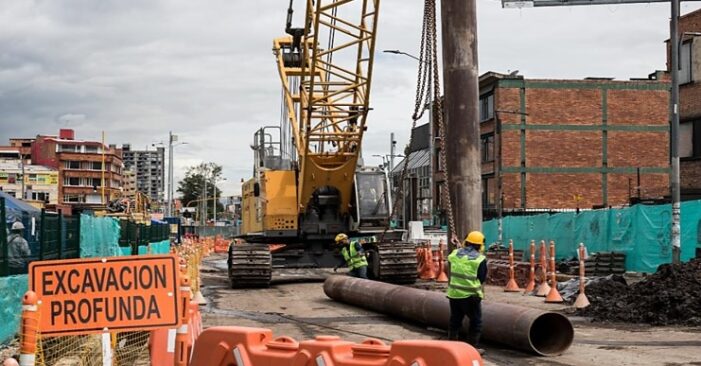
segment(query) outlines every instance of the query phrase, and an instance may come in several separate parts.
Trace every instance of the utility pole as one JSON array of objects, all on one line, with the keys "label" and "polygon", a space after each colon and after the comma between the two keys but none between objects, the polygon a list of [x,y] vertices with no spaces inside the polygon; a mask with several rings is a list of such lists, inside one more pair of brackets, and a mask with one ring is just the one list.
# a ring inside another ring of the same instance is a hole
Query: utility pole
[{"label": "utility pole", "polygon": [[672,166],[671,179],[672,213],[671,235],[672,257],[673,263],[678,264],[681,262],[681,254],[680,237],[681,233],[680,220],[680,162],[678,145],[680,116],[679,115],[679,35],[678,23],[680,14],[680,0],[671,0],[671,15],[670,32],[671,54],[671,76],[672,80],[671,95],[671,113],[672,117],[671,124],[671,168]]},{"label": "utility pole", "polygon": [[168,158],[169,158],[168,165],[168,178],[167,197],[166,216],[169,217],[173,216],[172,213],[173,189],[173,146],[174,138],[177,139],[177,136],[173,136],[172,131],[169,131],[169,135]]},{"label": "utility pole", "polygon": [[389,167],[390,175],[393,170],[394,168],[394,162],[396,146],[395,136],[393,132],[390,135],[390,152]]},{"label": "utility pole", "polygon": [[25,170],[24,157],[21,152],[22,151],[18,150],[18,154],[20,162],[21,174],[21,199],[24,200],[26,199],[25,177]]},{"label": "utility pole", "polygon": [[206,226],[207,218],[207,169],[205,168],[203,172],[203,200],[202,204],[203,210],[203,220],[202,222],[203,226]]},{"label": "utility pole", "polygon": [[476,0],[441,0],[443,60],[446,128],[444,147],[446,147],[448,176],[447,180],[451,197],[456,232],[452,232],[449,224],[448,239],[455,235],[464,237],[471,230],[481,230],[482,220],[481,183],[481,165],[479,141],[480,137],[478,100],[479,102],[479,86],[477,41]]}]

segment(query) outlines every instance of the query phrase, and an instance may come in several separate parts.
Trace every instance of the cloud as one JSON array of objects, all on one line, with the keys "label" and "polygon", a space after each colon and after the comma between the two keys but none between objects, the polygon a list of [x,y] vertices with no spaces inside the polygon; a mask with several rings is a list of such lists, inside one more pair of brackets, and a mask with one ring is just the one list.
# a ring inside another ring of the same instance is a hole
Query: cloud
[{"label": "cloud", "polygon": [[[103,129],[109,143],[131,143],[135,148],[166,140],[170,130],[189,144],[176,147],[176,180],[183,176],[186,167],[210,160],[224,166],[224,194],[235,194],[239,189],[239,181],[251,175],[253,154],[249,147],[254,131],[262,125],[278,125],[280,112],[280,84],[271,51],[272,39],[284,34],[287,2],[211,0],[204,2],[177,0],[126,1],[120,0],[5,0],[0,10],[0,144],[12,137],[56,133],[60,127],[75,128],[78,139],[99,139]],[[501,8],[498,1],[480,0],[478,6],[480,71],[519,70],[528,77],[551,78],[578,78],[589,76],[639,77],[665,67],[664,41],[668,36],[669,4],[510,10]],[[379,52],[384,49],[398,49],[417,54],[423,2],[400,0],[384,0],[382,4],[377,43],[377,52],[368,129],[363,145],[366,163],[381,163],[371,155],[389,153],[389,134],[395,132],[401,148],[407,141],[411,123],[417,62],[409,58]],[[296,1],[295,23],[300,24],[303,2]],[[685,13],[699,6],[686,3],[681,6]]]}]

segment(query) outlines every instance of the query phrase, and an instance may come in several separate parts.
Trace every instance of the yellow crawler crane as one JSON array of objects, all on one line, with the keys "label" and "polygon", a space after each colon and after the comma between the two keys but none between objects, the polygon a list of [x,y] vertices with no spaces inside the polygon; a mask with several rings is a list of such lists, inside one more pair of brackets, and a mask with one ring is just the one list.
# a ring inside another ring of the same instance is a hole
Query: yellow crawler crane
[{"label": "yellow crawler crane", "polygon": [[[333,267],[339,263],[338,253],[333,246],[333,237],[341,231],[360,238],[368,254],[370,277],[391,282],[413,282],[416,277],[416,258],[413,244],[397,242],[402,233],[386,230],[389,224],[391,195],[386,174],[381,169],[361,167],[360,151],[368,114],[379,7],[380,0],[307,0],[303,28],[292,28],[293,5],[291,0],[287,18],[286,36],[273,40],[273,49],[282,85],[281,125],[264,127],[256,132],[253,143],[254,157],[253,177],[243,184],[242,236],[248,243],[231,246],[229,256],[229,276],[233,287],[264,286],[270,282],[273,264],[285,267]],[[282,244],[271,254],[269,244]],[[386,241],[377,243],[378,236]]]}]

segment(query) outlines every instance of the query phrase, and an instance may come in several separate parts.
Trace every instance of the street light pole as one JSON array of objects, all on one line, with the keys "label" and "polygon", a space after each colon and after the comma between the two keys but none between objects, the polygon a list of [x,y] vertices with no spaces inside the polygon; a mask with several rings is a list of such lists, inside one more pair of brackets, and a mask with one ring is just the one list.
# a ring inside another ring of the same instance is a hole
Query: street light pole
[{"label": "street light pole", "polygon": [[[427,99],[429,114],[429,160],[428,179],[429,187],[431,219],[430,220],[432,225],[434,222],[434,203],[436,202],[435,197],[437,197],[437,193],[434,189],[434,167],[435,147],[434,145],[435,141],[434,134],[435,130],[434,123],[434,111],[433,78],[429,78],[428,83],[428,90]],[[398,50],[384,50],[383,52],[387,53],[403,55],[411,58],[417,61],[422,62],[428,65],[427,61],[422,61],[417,57],[408,53]],[[392,162],[390,170],[393,168],[393,160]],[[394,136],[392,136],[392,141],[394,144]],[[394,155],[392,150],[392,155]]]},{"label": "street light pole", "polygon": [[[214,211],[213,218],[214,223],[216,226],[217,215],[216,217],[217,211],[217,188],[216,184],[217,180],[216,177],[213,177],[214,185],[213,189],[214,189],[213,207]],[[226,178],[222,178],[222,181],[226,181],[228,179]]]},{"label": "street light pole", "polygon": [[173,197],[172,198],[173,190],[172,192],[173,169],[173,137],[172,131],[169,131],[168,159],[168,180],[167,195],[166,216],[171,218],[172,214],[172,203]]}]

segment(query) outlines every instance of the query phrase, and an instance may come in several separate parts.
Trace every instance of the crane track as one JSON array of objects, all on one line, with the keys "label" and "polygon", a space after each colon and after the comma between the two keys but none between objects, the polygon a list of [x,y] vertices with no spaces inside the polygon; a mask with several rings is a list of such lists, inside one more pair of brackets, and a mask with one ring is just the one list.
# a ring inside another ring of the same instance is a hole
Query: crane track
[{"label": "crane track", "polygon": [[368,249],[370,272],[373,279],[384,282],[399,284],[411,284],[415,282],[417,277],[417,262],[415,244],[402,242],[393,242],[391,243],[375,243]]},{"label": "crane track", "polygon": [[232,288],[261,287],[269,287],[272,277],[272,257],[270,251],[269,246],[265,244],[233,244],[229,246],[228,262],[228,275],[230,282]]}]

